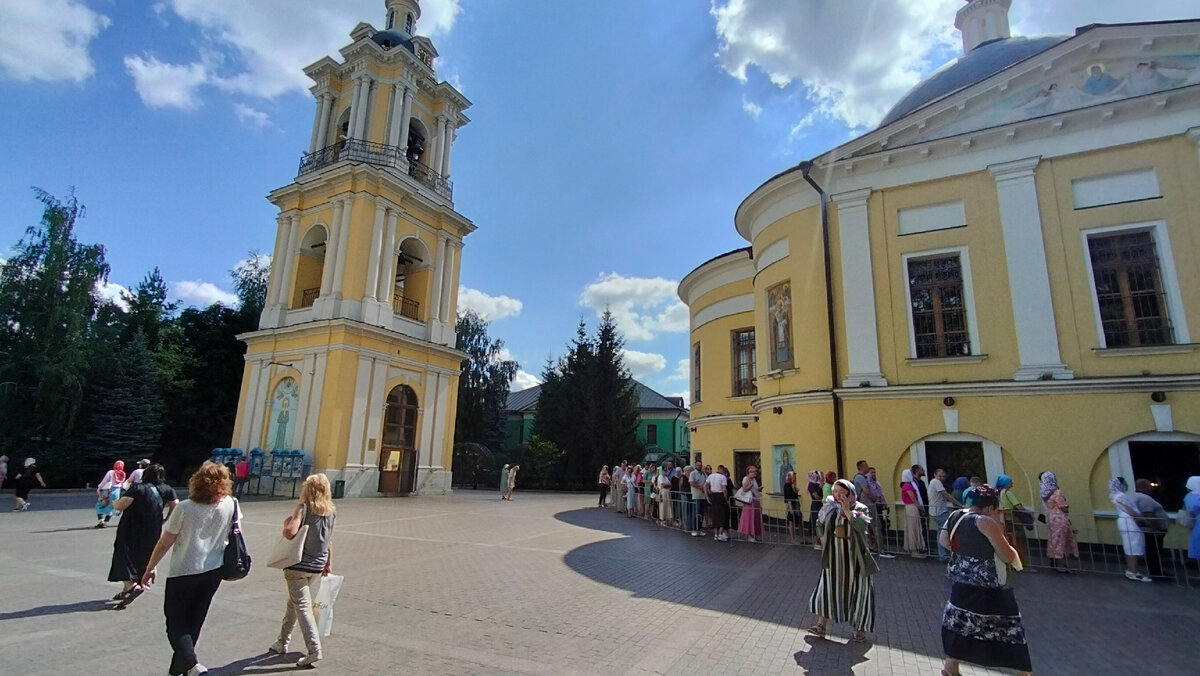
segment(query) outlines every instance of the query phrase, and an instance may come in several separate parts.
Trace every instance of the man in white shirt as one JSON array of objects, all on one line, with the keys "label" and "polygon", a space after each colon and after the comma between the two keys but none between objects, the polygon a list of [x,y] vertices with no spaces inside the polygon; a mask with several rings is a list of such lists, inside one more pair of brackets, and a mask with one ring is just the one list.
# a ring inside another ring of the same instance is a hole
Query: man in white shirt
[{"label": "man in white shirt", "polygon": [[[950,506],[961,507],[961,503],[946,490],[944,483],[947,476],[943,469],[939,468],[934,470],[934,478],[930,481],[928,490],[929,496],[929,513],[935,522],[938,534],[946,522],[951,511]],[[938,547],[939,559],[945,561],[949,559],[950,551],[942,546],[939,538]]]},{"label": "man in white shirt", "polygon": [[145,468],[151,464],[148,459],[140,459],[137,464],[137,468],[132,472],[124,483],[123,488],[127,489],[134,484],[142,482],[142,478]]},{"label": "man in white shirt", "polygon": [[728,541],[729,510],[728,493],[730,484],[728,478],[723,472],[724,465],[718,467],[717,471],[708,476],[706,480],[706,489],[710,506],[715,534],[714,539],[720,541]]},{"label": "man in white shirt", "polygon": [[707,504],[707,477],[703,471],[703,463],[697,459],[688,477],[688,483],[690,487],[691,507],[689,515],[690,519],[691,536],[696,537],[702,535],[701,529],[702,519],[701,506]]}]

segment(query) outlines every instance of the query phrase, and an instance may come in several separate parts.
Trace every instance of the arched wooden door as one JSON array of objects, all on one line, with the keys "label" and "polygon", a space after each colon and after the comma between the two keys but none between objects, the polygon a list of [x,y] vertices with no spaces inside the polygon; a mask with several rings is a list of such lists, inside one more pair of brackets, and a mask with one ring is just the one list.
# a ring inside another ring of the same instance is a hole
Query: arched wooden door
[{"label": "arched wooden door", "polygon": [[417,461],[415,442],[417,426],[418,404],[416,393],[407,386],[402,385],[393,389],[388,395],[385,415],[380,458],[380,469],[379,492],[389,494],[410,494],[415,488]]}]

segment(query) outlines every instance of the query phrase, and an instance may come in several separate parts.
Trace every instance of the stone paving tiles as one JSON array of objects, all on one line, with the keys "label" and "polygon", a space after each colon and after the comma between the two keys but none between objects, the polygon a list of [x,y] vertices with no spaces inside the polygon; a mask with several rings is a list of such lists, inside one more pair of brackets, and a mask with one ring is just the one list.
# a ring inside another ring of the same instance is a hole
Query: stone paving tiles
[{"label": "stone paving tiles", "polygon": [[[816,639],[802,631],[813,620],[805,608],[818,574],[819,553],[808,548],[713,542],[595,508],[593,495],[521,493],[509,504],[490,492],[458,491],[453,497],[341,500],[334,538],[334,570],[347,578],[337,604],[334,634],[325,640],[324,673],[513,674],[801,674],[812,676],[939,674],[940,666],[940,613],[948,590],[940,566],[933,560],[885,559],[876,578],[877,630],[868,645],[848,644],[849,628],[834,626],[828,639]],[[126,673],[163,675],[170,655],[163,630],[160,589],[152,590],[123,612],[106,610],[116,585],[105,582],[115,529],[96,530],[88,494],[36,494],[29,513],[0,512],[0,674]],[[1192,674],[1195,637],[1200,635],[1200,589],[1132,583],[1116,576],[1020,575],[1016,586],[1037,674]],[[285,600],[281,573],[261,565],[291,504],[277,500],[244,502],[245,530],[251,551],[261,559],[247,579],[221,586],[199,644],[199,654],[213,676],[288,672],[299,653],[286,660],[265,653],[277,631]],[[964,665],[964,675],[1002,673]]]}]

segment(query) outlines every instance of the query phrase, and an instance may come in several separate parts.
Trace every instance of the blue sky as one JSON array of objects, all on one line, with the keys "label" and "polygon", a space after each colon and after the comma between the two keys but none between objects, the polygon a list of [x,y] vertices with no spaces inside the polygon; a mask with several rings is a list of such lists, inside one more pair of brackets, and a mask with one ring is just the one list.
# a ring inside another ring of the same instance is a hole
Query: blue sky
[{"label": "blue sky", "polygon": [[[750,191],[774,174],[871,128],[904,90],[961,52],[952,17],[960,0],[708,0],[662,2],[623,0],[424,0],[417,33],[431,35],[441,55],[435,68],[473,102],[452,154],[456,209],[479,226],[464,246],[460,302],[492,317],[491,331],[523,366],[520,385],[530,384],[548,357],[560,355],[581,318],[593,326],[605,306],[612,308],[627,338],[627,361],[639,379],[666,395],[686,392],[687,316],[674,287],[696,264],[746,243],[733,231],[733,211]],[[63,196],[71,185],[88,210],[77,236],[107,246],[113,289],[134,286],[152,267],[159,266],[175,298],[196,306],[231,297],[228,271],[251,250],[272,251],[276,212],[264,195],[294,180],[300,153],[307,148],[314,109],[301,68],[345,45],[358,21],[383,25],[384,0],[146,0],[0,0],[0,98],[6,102],[0,141],[0,252],[13,245],[41,214],[30,185]],[[1014,34],[1068,33],[1087,23],[1193,18],[1200,13],[1182,0],[1148,3],[1014,0]]]}]

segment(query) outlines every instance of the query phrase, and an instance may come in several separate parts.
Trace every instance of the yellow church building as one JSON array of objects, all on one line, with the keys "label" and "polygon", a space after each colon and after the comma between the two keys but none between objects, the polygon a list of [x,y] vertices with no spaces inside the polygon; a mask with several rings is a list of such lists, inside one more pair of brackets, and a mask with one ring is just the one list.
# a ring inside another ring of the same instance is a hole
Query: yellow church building
[{"label": "yellow church building", "polygon": [[877,128],[768,179],[740,203],[734,225],[749,246],[719,255],[694,269],[679,284],[679,296],[691,309],[691,446],[709,464],[764,464],[765,491],[779,493],[782,470],[794,467],[801,480],[813,468],[852,476],[859,458],[875,466],[889,500],[898,500],[901,471],[914,464],[946,468],[950,477],[1012,475],[1021,502],[1040,509],[1038,475],[1055,471],[1082,536],[1111,531],[1114,514],[1106,486],[1112,476],[1150,478],[1170,512],[1181,505],[1186,477],[1200,472],[1200,331],[1200,20],[1087,26],[1068,36],[1011,37],[1008,16],[1012,0],[971,0],[956,12],[964,52],[901,98]]},{"label": "yellow church building", "polygon": [[449,493],[458,378],[463,354],[455,349],[456,302],[463,238],[476,228],[454,209],[451,176],[451,152],[457,129],[469,121],[462,112],[471,105],[458,90],[435,75],[436,49],[429,39],[414,32],[421,12],[417,0],[385,0],[386,22],[383,31],[363,22],[354,28],[339,60],[327,56],[306,68],[316,103],[311,139],[294,181],[268,195],[279,211],[268,293],[258,330],[239,336],[248,348],[232,445],[243,449],[302,450],[313,469],[345,482],[347,496]]}]

